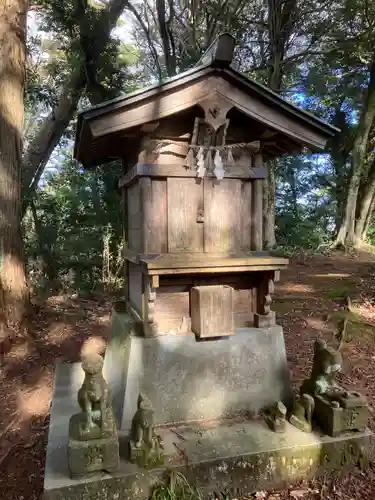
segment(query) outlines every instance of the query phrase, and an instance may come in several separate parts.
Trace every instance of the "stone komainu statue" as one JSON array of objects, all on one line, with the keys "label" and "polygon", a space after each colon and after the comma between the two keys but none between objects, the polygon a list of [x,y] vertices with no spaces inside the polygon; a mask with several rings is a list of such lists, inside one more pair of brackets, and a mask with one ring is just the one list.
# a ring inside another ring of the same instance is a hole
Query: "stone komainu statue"
[{"label": "stone komainu statue", "polygon": [[138,463],[139,466],[144,467],[156,466],[163,465],[164,461],[163,444],[159,436],[154,433],[154,410],[151,401],[143,394],[139,394],[137,405],[137,409],[133,418],[132,422],[130,438],[130,457],[131,461]]},{"label": "stone komainu statue", "polygon": [[106,381],[103,376],[102,372],[104,360],[99,354],[90,354],[83,359],[82,364],[82,368],[86,374],[82,386],[79,390],[77,395],[79,405],[86,418],[84,430],[88,433],[96,427],[100,427],[102,434],[105,429],[106,419],[110,418],[112,399],[111,391]]}]

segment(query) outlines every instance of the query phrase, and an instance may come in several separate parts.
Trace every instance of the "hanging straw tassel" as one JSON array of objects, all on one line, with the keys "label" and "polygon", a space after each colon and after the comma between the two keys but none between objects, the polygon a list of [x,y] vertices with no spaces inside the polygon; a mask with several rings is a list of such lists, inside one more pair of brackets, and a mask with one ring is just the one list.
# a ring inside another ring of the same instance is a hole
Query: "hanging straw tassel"
[{"label": "hanging straw tassel", "polygon": [[230,147],[228,147],[227,154],[227,164],[230,165],[234,165],[235,163],[232,152],[232,148]]},{"label": "hanging straw tassel", "polygon": [[202,178],[204,177],[206,169],[205,166],[204,155],[203,148],[200,148],[197,155],[197,177]]},{"label": "hanging straw tassel", "polygon": [[195,168],[196,164],[196,162],[193,148],[189,148],[189,151],[185,159],[184,166],[189,169],[191,169]]},{"label": "hanging straw tassel", "polygon": [[208,172],[212,172],[214,164],[213,163],[212,153],[210,149],[207,152],[205,160],[205,167]]},{"label": "hanging straw tassel", "polygon": [[216,177],[218,180],[222,180],[224,177],[225,173],[221,156],[219,150],[216,150],[214,161],[215,169],[214,168],[214,173]]}]

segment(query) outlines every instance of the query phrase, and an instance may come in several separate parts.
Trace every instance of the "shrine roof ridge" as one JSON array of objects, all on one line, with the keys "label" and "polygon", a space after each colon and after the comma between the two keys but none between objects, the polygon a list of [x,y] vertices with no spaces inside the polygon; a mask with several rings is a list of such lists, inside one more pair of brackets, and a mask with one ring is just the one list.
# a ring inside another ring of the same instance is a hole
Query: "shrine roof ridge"
[{"label": "shrine roof ridge", "polygon": [[[82,160],[81,143],[85,143],[85,147],[92,146],[96,139],[89,135],[97,123],[115,123],[119,113],[132,113],[134,109],[141,108],[149,103],[165,100],[171,94],[186,93],[186,89],[198,85],[211,78],[226,82],[248,99],[248,110],[246,104],[238,106],[239,111],[257,120],[257,110],[254,106],[255,100],[262,104],[264,111],[266,106],[279,116],[278,128],[269,115],[261,115],[262,122],[288,136],[288,125],[283,125],[280,121],[281,115],[285,115],[285,124],[292,120],[298,123],[303,129],[310,130],[310,135],[303,136],[296,129],[289,135],[300,144],[323,151],[327,140],[341,130],[317,117],[313,114],[287,101],[277,93],[263,85],[251,79],[233,67],[232,63],[235,46],[235,39],[228,33],[223,33],[214,41],[195,66],[164,81],[82,110],[78,113],[74,157],[83,163],[92,164],[102,161],[101,153],[85,153],[86,159]],[[102,127],[96,136],[108,137],[118,132],[120,125],[109,125],[106,130]],[[198,98],[186,102],[186,109],[201,104]],[[130,128],[134,125],[124,121],[123,129]],[[136,126],[141,125],[141,118],[134,120]],[[145,115],[142,124],[147,124],[150,120]],[[175,111],[179,112],[184,108],[180,104]],[[285,151],[293,150],[291,144]],[[237,108],[234,101],[232,107]]]},{"label": "shrine roof ridge", "polygon": [[166,87],[173,86],[182,79],[186,83],[194,80],[200,76],[214,72],[221,72],[235,79],[237,84],[244,85],[250,90],[259,96],[273,102],[286,111],[294,114],[300,118],[321,129],[326,133],[333,136],[335,133],[340,132],[340,129],[317,117],[313,114],[301,108],[290,103],[278,94],[267,87],[249,78],[232,66],[233,54],[235,46],[235,41],[232,35],[228,33],[221,33],[214,41],[195,66],[166,80],[118,97],[114,99],[88,107],[82,110],[78,113],[78,121],[80,122],[82,118],[89,118],[98,116],[118,109],[124,106],[136,103],[140,99],[148,97],[148,94],[156,94],[158,90],[163,91]]}]

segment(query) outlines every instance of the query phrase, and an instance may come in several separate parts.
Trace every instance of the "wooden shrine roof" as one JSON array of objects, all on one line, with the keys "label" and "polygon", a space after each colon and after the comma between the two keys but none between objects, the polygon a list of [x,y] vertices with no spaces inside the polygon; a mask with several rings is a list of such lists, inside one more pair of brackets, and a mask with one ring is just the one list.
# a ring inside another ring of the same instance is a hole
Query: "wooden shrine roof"
[{"label": "wooden shrine roof", "polygon": [[142,129],[145,125],[182,112],[197,105],[216,94],[225,99],[238,112],[243,116],[243,127],[251,133],[255,129],[261,129],[264,137],[273,136],[278,146],[271,155],[277,156],[302,150],[306,147],[314,151],[322,151],[328,139],[336,134],[339,130],[309,113],[291,104],[274,92],[246,77],[231,66],[234,44],[231,35],[225,34],[217,39],[216,44],[203,57],[197,66],[160,84],[149,87],[87,109],[79,113],[74,154],[75,158],[87,167],[93,166],[126,156],[129,149],[134,149],[134,139],[141,134]]}]

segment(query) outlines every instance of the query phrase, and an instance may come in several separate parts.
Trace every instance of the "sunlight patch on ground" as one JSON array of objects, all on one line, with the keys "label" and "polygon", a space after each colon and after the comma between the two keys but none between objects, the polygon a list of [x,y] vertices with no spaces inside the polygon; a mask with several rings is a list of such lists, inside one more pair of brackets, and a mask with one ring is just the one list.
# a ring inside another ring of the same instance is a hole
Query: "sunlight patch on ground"
[{"label": "sunlight patch on ground", "polygon": [[21,344],[17,344],[13,345],[11,350],[8,355],[8,356],[10,360],[19,362],[24,361],[33,354],[33,349],[31,348],[29,343],[25,342]]},{"label": "sunlight patch on ground", "polygon": [[327,326],[323,319],[315,317],[309,317],[305,319],[306,322],[308,327],[312,328],[315,330],[321,331],[323,330],[327,330]]},{"label": "sunlight patch on ground", "polygon": [[324,278],[350,278],[351,276],[351,274],[347,273],[326,273],[324,274],[316,274],[312,275],[315,277]]},{"label": "sunlight patch on ground", "polygon": [[35,388],[22,391],[18,394],[18,407],[21,413],[21,417],[26,419],[32,416],[45,416],[49,411],[52,393],[52,389],[49,377],[47,374],[46,376],[42,377]]},{"label": "sunlight patch on ground", "polygon": [[375,327],[375,306],[372,304],[362,304],[364,305],[359,305],[354,308],[352,308],[353,312],[354,313],[358,315],[362,320],[370,323],[374,325]]},{"label": "sunlight patch on ground", "polygon": [[285,283],[280,286],[278,286],[278,290],[287,291],[287,292],[304,293],[310,293],[314,292],[314,288],[312,286],[303,284],[291,283]]}]

